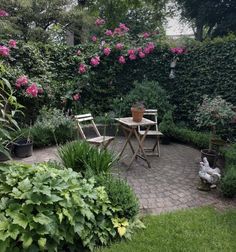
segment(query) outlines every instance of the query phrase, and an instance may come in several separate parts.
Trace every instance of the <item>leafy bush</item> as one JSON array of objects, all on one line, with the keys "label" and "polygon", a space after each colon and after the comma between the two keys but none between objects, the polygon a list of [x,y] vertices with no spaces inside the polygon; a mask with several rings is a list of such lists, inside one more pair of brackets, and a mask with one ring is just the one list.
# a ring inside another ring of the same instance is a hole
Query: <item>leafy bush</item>
[{"label": "leafy bush", "polygon": [[159,128],[162,133],[167,136],[171,136],[172,135],[171,133],[173,130],[175,126],[173,119],[172,112],[173,111],[168,111],[163,117],[161,123],[159,124]]},{"label": "leafy bush", "polygon": [[140,83],[136,82],[135,81],[135,85],[133,89],[125,96],[124,96],[120,99],[118,99],[118,98],[114,100],[113,110],[119,115],[121,112],[121,115],[128,115],[131,113],[130,110],[131,106],[136,102],[141,101],[143,102],[146,108],[153,109],[158,109],[158,113],[160,117],[161,118],[162,118],[165,112],[169,110],[171,106],[169,102],[169,98],[165,90],[160,86],[158,82],[152,81],[144,81]]},{"label": "leafy bush", "polygon": [[99,176],[97,179],[99,185],[104,186],[108,195],[110,201],[111,201],[112,205],[116,207],[117,211],[119,217],[125,216],[129,219],[133,218],[138,214],[139,210],[139,206],[137,198],[134,193],[130,186],[123,180],[112,176]]},{"label": "leafy bush", "polygon": [[33,137],[35,147],[40,147],[52,145],[58,143],[64,143],[68,141],[73,140],[75,139],[77,135],[75,122],[70,119],[72,118],[69,118],[63,115],[61,111],[57,109],[47,109],[45,106],[41,111],[39,117],[38,117],[36,122],[32,128],[31,133]]},{"label": "leafy bush", "polygon": [[226,149],[224,153],[226,164],[226,166],[235,165],[236,165],[236,144],[232,144],[231,146]]},{"label": "leafy bush", "polygon": [[223,149],[223,154],[225,158],[225,172],[223,177],[221,181],[221,190],[223,194],[227,197],[232,197],[236,195],[236,144],[232,144],[232,145],[228,147]]},{"label": "leafy bush", "polygon": [[13,164],[1,165],[0,170],[0,247],[2,252],[9,251],[77,251],[81,246],[86,247],[92,250],[96,244],[106,244],[112,239],[119,236],[123,236],[129,228],[129,222],[125,215],[122,219],[117,217],[116,210],[109,201],[108,196],[104,188],[100,186],[96,187],[93,179],[86,180],[81,178],[79,174],[70,169],[56,169],[46,164],[38,164],[33,166],[19,163],[11,163]]},{"label": "leafy bush", "polygon": [[80,172],[84,175],[88,176],[95,175],[107,174],[110,170],[115,161],[115,159],[111,153],[107,150],[97,148],[88,144],[87,142],[81,141],[74,141],[61,146],[58,150],[58,154],[61,159],[64,166],[68,168],[71,168],[76,171]]},{"label": "leafy bush", "polygon": [[236,194],[236,164],[233,166],[231,166],[227,167],[226,171],[221,181],[221,190],[224,196],[229,197],[234,197]]}]

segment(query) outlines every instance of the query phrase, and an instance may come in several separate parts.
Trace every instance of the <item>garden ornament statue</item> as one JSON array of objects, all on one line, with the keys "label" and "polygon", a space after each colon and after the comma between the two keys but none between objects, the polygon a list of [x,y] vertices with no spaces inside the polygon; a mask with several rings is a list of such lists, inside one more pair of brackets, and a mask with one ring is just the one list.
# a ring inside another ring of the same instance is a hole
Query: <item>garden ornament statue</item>
[{"label": "garden ornament statue", "polygon": [[204,161],[199,163],[201,167],[199,171],[199,176],[201,180],[202,184],[202,185],[197,188],[200,190],[208,191],[212,188],[215,188],[221,177],[220,170],[219,168],[214,168],[214,169],[209,166],[209,163],[206,157],[204,157],[203,160]]}]

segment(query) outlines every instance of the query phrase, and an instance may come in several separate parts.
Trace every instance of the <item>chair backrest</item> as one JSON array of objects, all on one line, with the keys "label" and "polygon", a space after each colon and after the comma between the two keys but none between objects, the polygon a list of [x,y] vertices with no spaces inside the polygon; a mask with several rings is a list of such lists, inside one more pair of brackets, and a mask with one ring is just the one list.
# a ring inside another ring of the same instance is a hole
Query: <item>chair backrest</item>
[{"label": "chair backrest", "polygon": [[86,140],[87,139],[85,134],[84,133],[82,126],[82,124],[81,123],[90,121],[95,132],[96,132],[97,136],[101,136],[100,133],[97,128],[96,123],[95,125],[94,120],[91,114],[89,112],[88,114],[76,115],[75,118],[77,122],[77,127],[78,125],[79,132],[82,138]]},{"label": "chair backrest", "polygon": [[[155,126],[155,130],[158,131],[158,124],[157,115],[158,117],[157,109],[145,109],[144,116],[146,115],[150,117],[150,120],[152,120],[156,122]],[[140,131],[140,126],[138,126],[138,131]]]}]

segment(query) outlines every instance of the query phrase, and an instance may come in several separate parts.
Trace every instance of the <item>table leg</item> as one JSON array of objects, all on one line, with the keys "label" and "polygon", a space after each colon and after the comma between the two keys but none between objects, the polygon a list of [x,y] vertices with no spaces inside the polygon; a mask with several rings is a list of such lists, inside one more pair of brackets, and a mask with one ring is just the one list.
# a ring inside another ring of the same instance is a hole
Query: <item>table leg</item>
[{"label": "table leg", "polygon": [[[131,129],[129,133],[128,137],[127,137],[127,133],[125,134],[127,138],[126,139],[126,141],[119,155],[119,159],[121,157],[128,143],[131,144],[130,141],[130,139],[133,133],[133,129]],[[123,127],[121,128],[124,130],[125,130]]]},{"label": "table leg", "polygon": [[141,139],[141,141],[138,134],[136,130],[137,129],[134,129],[134,133],[138,142],[138,147],[133,156],[130,162],[129,167],[131,166],[133,162],[139,151],[140,150],[143,155],[143,159],[147,162],[149,168],[151,168],[150,162],[148,161],[147,157],[143,148],[143,144],[146,137],[147,133],[150,128],[150,127],[149,125],[146,129],[145,133],[144,134]]},{"label": "table leg", "polygon": [[[123,126],[122,128],[124,133],[126,137],[126,139],[129,139],[128,143],[134,155],[135,152],[131,142],[130,139],[132,135],[132,133],[130,137],[129,136],[127,133],[127,132]],[[133,130],[134,129],[130,129],[129,132],[131,132],[131,130],[133,134]]]}]

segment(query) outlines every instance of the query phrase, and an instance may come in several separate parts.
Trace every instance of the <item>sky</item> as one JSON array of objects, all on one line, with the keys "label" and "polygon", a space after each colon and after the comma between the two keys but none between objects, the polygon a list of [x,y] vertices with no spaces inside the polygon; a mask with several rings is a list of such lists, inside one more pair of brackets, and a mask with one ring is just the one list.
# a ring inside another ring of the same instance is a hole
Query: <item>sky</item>
[{"label": "sky", "polygon": [[193,30],[190,28],[188,24],[184,24],[180,22],[179,17],[180,16],[178,16],[171,18],[167,18],[166,33],[168,35],[184,35],[193,34]]}]

